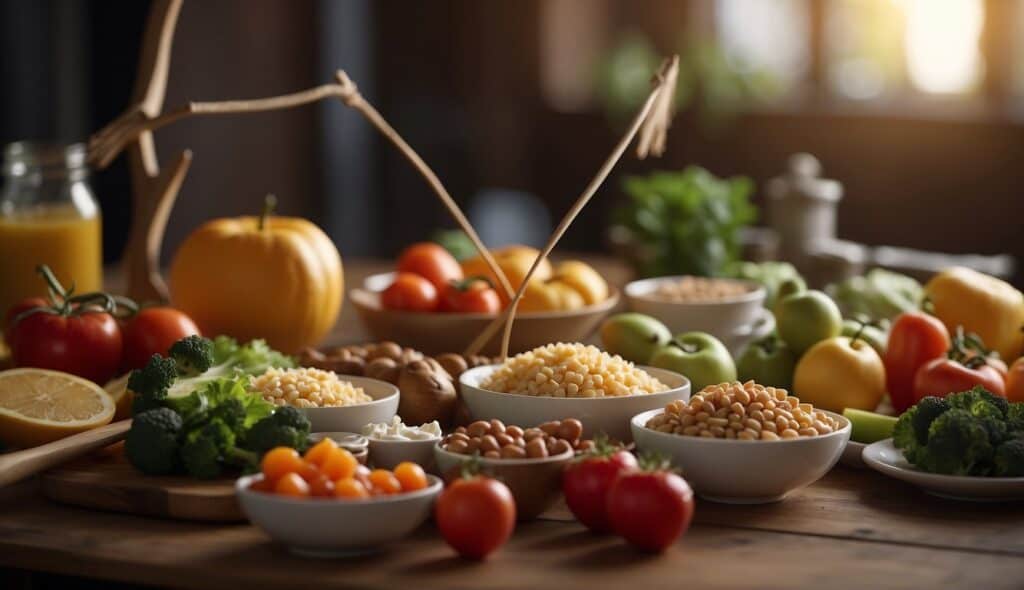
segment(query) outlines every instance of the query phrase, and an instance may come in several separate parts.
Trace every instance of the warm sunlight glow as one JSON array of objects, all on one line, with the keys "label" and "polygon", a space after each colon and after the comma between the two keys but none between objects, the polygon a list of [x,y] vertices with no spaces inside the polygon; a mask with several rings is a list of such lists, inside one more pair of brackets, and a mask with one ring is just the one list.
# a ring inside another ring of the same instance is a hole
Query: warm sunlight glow
[{"label": "warm sunlight glow", "polygon": [[907,27],[905,40],[907,65],[909,77],[915,88],[928,93],[962,93],[971,90],[980,79],[984,66],[978,47],[984,16],[984,6],[982,0],[902,0],[907,16]]}]

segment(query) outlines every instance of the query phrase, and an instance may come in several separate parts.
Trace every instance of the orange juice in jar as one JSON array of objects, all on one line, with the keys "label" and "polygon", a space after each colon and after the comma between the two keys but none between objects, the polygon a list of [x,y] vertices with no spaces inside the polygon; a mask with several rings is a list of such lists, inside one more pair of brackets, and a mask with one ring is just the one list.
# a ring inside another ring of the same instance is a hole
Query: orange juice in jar
[{"label": "orange juice in jar", "polygon": [[77,293],[99,290],[102,286],[102,238],[100,209],[86,181],[88,173],[85,146],[80,144],[66,146],[19,142],[5,147],[3,164],[4,185],[0,198],[0,313],[5,314],[11,305],[26,297],[46,295],[45,283],[35,270],[40,264],[47,264],[66,288],[73,285]]}]

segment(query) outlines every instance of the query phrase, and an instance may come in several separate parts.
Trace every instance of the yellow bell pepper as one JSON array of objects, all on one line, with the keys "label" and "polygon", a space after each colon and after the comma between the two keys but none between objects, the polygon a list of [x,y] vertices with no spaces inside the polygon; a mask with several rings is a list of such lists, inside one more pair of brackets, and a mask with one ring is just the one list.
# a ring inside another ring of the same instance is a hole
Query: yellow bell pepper
[{"label": "yellow bell pepper", "polygon": [[954,267],[936,274],[925,286],[925,292],[934,309],[934,315],[940,319],[952,333],[961,325],[966,332],[977,333],[987,348],[997,351],[1003,360],[1011,362],[1020,356],[1024,347],[1024,294],[1004,281],[964,267]]}]

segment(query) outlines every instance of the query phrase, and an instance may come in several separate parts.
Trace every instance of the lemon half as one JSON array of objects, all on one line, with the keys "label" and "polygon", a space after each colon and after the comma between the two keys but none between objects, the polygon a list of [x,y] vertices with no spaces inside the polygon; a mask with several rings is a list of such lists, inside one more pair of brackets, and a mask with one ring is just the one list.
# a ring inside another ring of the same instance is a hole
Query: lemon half
[{"label": "lemon half", "polygon": [[57,371],[29,368],[20,368],[0,372],[0,438],[5,444],[20,447],[35,446],[108,424],[115,414],[115,403],[112,397],[97,385],[80,377]]}]

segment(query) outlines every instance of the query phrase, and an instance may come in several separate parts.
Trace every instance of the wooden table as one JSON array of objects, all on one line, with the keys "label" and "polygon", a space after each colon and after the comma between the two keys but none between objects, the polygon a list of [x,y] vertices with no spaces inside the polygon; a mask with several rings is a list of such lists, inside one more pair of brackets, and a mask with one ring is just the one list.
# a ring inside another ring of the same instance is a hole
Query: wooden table
[{"label": "wooden table", "polygon": [[[694,524],[680,542],[661,557],[637,553],[615,537],[593,535],[574,522],[540,521],[521,525],[507,546],[485,564],[456,559],[430,523],[410,538],[379,553],[342,560],[311,560],[294,557],[252,526],[214,526],[89,511],[50,503],[40,496],[33,481],[0,491],[0,566],[103,580],[186,588],[403,588],[456,590],[466,588],[680,588],[780,589],[971,588],[978,590],[1024,588],[1024,503],[976,504],[938,499],[877,473],[838,466],[822,480],[774,505],[734,506],[698,501]],[[359,341],[362,333],[348,308],[332,341]],[[346,267],[349,283],[381,267],[370,262]]]}]

